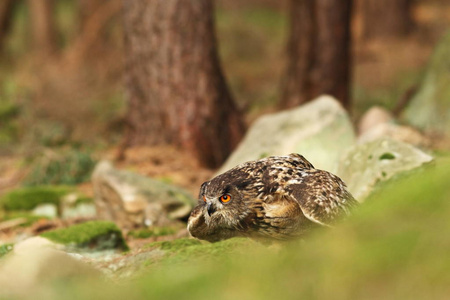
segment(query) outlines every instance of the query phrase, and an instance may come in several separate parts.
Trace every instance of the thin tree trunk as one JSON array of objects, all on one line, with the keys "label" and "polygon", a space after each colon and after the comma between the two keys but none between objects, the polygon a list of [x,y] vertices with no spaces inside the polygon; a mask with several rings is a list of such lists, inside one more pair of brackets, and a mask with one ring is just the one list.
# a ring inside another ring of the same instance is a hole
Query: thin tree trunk
[{"label": "thin tree trunk", "polygon": [[52,54],[57,50],[56,42],[56,38],[57,34],[53,17],[54,7],[54,0],[28,0],[28,5],[30,9],[31,19],[31,26],[33,38],[34,48],[38,55],[47,56]]},{"label": "thin tree trunk", "polygon": [[363,27],[363,38],[367,39],[382,38],[397,38],[406,36],[411,32],[414,26],[411,13],[412,4],[412,0],[361,0],[361,8]]},{"label": "thin tree trunk", "polygon": [[282,97],[279,105],[284,108],[293,107],[309,101],[322,94],[329,94],[337,98],[346,108],[350,108],[350,100],[349,89],[350,81],[351,51],[350,47],[351,41],[350,28],[351,8],[352,0],[337,1],[331,0],[290,0],[291,26],[288,47],[288,60],[286,72],[282,88]]},{"label": "thin tree trunk", "polygon": [[15,4],[15,0],[4,0],[0,1],[0,52],[3,48],[3,42],[10,29],[13,15],[13,9]]},{"label": "thin tree trunk", "polygon": [[351,52],[351,34],[350,30],[351,8],[352,0],[341,1],[331,0],[316,0],[316,14],[317,38],[315,56],[315,63],[314,70],[312,74],[313,85],[312,96],[315,97],[321,94],[328,94],[333,96],[341,102],[344,107],[349,108],[351,103],[350,98]]},{"label": "thin tree trunk", "polygon": [[312,82],[309,75],[312,71],[314,62],[311,58],[314,56],[316,31],[315,23],[314,2],[309,0],[305,1],[290,1],[290,34],[287,47],[289,61],[288,61],[284,85],[282,91],[282,96],[280,105],[285,108],[294,107],[300,104],[311,100],[312,96]]},{"label": "thin tree trunk", "polygon": [[172,143],[189,151],[203,164],[210,167],[218,166],[223,162],[240,140],[245,130],[241,115],[234,104],[220,67],[216,46],[216,39],[214,33],[213,5],[211,0],[137,0],[131,1],[123,0],[124,12],[125,48],[127,55],[126,85],[129,109],[127,117],[129,128],[126,139],[129,146],[143,144],[152,145]]}]

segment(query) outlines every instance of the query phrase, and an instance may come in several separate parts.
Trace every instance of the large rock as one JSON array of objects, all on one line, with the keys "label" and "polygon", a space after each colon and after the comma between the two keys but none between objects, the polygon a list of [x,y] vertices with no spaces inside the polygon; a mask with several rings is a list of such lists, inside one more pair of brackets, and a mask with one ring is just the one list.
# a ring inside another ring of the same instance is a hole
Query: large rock
[{"label": "large rock", "polygon": [[122,228],[129,229],[141,226],[164,226],[176,219],[181,219],[187,217],[196,202],[187,192],[180,188],[172,186],[160,181],[145,177],[129,171],[119,170],[115,169],[111,163],[107,161],[102,161],[95,168],[92,178],[95,194],[95,201],[99,217],[103,219],[112,220]]},{"label": "large rock", "polygon": [[0,299],[27,298],[38,293],[46,299],[52,298],[56,299],[65,297],[58,295],[58,289],[50,289],[57,282],[65,282],[79,280],[89,280],[101,276],[98,271],[86,264],[73,258],[68,254],[62,251],[58,250],[56,245],[46,239],[39,237],[33,237],[15,245],[13,250],[0,260]]},{"label": "large rock", "polygon": [[429,64],[419,90],[403,113],[403,119],[410,124],[428,132],[440,135],[445,135],[450,138],[450,45],[450,30],[437,46]]},{"label": "large rock", "polygon": [[295,152],[303,155],[317,168],[324,169],[332,172],[336,170],[338,161],[342,153],[355,142],[355,133],[347,113],[341,106],[339,102],[330,96],[322,96],[313,101],[296,108],[269,115],[261,116],[251,127],[242,142],[218,172],[221,173],[243,162],[259,159],[271,155],[284,155]]},{"label": "large rock", "polygon": [[411,145],[398,141],[384,138],[371,142],[357,145],[347,151],[341,160],[337,173],[346,183],[350,191],[358,201],[362,201],[370,195],[377,183],[387,180],[397,174],[414,169],[433,160],[431,156],[425,153]]}]

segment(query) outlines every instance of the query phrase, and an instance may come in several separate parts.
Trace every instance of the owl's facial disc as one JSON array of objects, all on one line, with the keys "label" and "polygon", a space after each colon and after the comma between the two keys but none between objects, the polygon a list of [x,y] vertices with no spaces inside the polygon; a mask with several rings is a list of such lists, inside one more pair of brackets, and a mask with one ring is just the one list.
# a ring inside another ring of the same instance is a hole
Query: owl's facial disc
[{"label": "owl's facial disc", "polygon": [[212,217],[210,216],[218,210],[218,209],[222,209],[224,204],[226,204],[230,202],[232,198],[233,197],[229,194],[224,194],[218,198],[218,202],[217,199],[207,200],[206,196],[203,197],[203,199],[206,204],[206,209],[209,216]]}]

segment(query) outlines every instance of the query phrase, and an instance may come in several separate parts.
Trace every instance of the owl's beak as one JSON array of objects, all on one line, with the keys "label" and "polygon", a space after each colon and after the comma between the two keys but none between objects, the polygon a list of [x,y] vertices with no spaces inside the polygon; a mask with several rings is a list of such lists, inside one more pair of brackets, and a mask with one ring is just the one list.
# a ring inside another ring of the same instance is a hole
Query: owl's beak
[{"label": "owl's beak", "polygon": [[216,210],[215,206],[210,202],[209,203],[208,202],[206,206],[208,214],[210,217]]}]

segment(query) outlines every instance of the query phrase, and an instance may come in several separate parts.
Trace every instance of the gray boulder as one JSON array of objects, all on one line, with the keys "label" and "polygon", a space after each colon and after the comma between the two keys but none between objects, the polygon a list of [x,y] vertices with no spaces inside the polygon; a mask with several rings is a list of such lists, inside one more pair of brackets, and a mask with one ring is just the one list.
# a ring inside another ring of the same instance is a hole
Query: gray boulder
[{"label": "gray boulder", "polygon": [[157,180],[145,177],[129,171],[115,169],[111,163],[107,161],[102,161],[96,167],[93,174],[92,179],[95,195],[95,202],[98,214],[100,218],[113,221],[122,228],[127,229],[143,226],[164,226],[172,222],[177,219],[181,219],[188,216],[195,203],[195,201],[189,193],[182,189]]},{"label": "gray boulder", "polygon": [[445,135],[450,138],[450,30],[443,38],[437,46],[432,56],[419,89],[403,113],[402,117],[405,121],[414,126],[427,132],[439,135]]},{"label": "gray boulder", "polygon": [[337,173],[346,183],[350,191],[357,200],[361,202],[370,195],[377,183],[388,180],[395,175],[414,169],[433,160],[431,156],[425,153],[411,145],[391,139],[385,138],[374,141],[354,146],[341,159]]},{"label": "gray boulder", "polygon": [[355,133],[347,113],[337,100],[329,96],[322,96],[313,101],[296,108],[269,115],[265,115],[256,120],[238,147],[220,169],[218,173],[222,173],[239,164],[247,161],[254,160],[273,155],[284,155],[295,152],[303,155],[317,168],[324,169],[332,172],[336,170],[338,161],[343,152],[355,142]]}]

